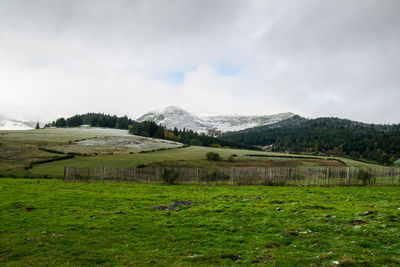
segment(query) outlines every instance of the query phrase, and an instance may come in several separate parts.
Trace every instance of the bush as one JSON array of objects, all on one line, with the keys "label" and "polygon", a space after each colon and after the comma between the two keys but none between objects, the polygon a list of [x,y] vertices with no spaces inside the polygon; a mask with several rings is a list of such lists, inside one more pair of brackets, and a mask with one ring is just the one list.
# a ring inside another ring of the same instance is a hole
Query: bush
[{"label": "bush", "polygon": [[362,182],[365,186],[369,181],[370,183],[371,178],[371,174],[368,172],[363,170],[359,170],[357,177],[358,180],[362,181]]},{"label": "bush", "polygon": [[164,169],[162,173],[162,178],[164,182],[164,183],[169,184],[175,184],[176,180],[178,179],[179,175],[177,171],[173,169]]},{"label": "bush", "polygon": [[214,152],[210,152],[206,153],[206,158],[211,161],[219,161],[221,158],[219,154]]},{"label": "bush", "polygon": [[227,174],[223,172],[218,170],[215,170],[210,173],[209,173],[204,177],[201,179],[208,182],[215,182],[219,180],[220,181],[225,181],[230,179],[230,176]]},{"label": "bush", "polygon": [[231,162],[235,162],[235,159],[232,155],[228,157],[228,161]]},{"label": "bush", "polygon": [[262,185],[267,186],[284,186],[286,183],[286,181],[282,180],[275,181],[268,179],[266,179],[262,184]]}]

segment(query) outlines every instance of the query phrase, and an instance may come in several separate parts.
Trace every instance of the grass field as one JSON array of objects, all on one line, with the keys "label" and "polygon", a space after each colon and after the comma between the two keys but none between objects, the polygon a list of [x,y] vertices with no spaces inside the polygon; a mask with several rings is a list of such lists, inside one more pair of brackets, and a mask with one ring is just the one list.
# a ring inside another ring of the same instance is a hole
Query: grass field
[{"label": "grass field", "polygon": [[[318,166],[339,166],[372,167],[376,165],[352,160],[345,158],[321,157],[245,150],[196,147],[190,147],[144,153],[139,152],[181,147],[181,144],[162,140],[129,135],[125,130],[97,128],[54,128],[47,129],[20,131],[0,131],[0,175],[4,176],[23,177],[35,176],[59,177],[63,172],[63,166],[67,165],[79,167],[98,167],[102,166],[115,167],[134,167],[140,164],[159,166],[179,166],[208,168],[237,166],[283,167]],[[211,163],[205,159],[205,154],[210,151],[218,152],[224,160]],[[75,153],[75,158],[36,165],[31,169],[32,164],[48,160],[59,159],[66,156],[66,153]],[[235,155],[233,162],[228,160],[230,155]]]},{"label": "grass field", "polygon": [[[33,265],[38,266],[116,265],[228,266],[238,264],[301,266],[307,265],[322,266],[398,266],[400,262],[400,187],[337,187],[333,188],[313,187],[217,186],[178,186],[146,185],[119,183],[68,183],[56,180],[1,179],[0,181],[0,265],[5,266]],[[192,201],[191,205],[151,208],[162,205],[167,206],[175,201]]]},{"label": "grass field", "polygon": [[[193,167],[212,168],[218,166],[222,167],[239,166],[288,167],[313,166],[372,166],[365,163],[343,158],[337,161],[330,158],[322,157],[318,159],[303,157],[305,158],[284,158],[288,156],[294,156],[290,154],[254,151],[234,149],[225,149],[192,146],[183,148],[159,151],[148,153],[129,154],[107,155],[101,155],[89,157],[81,157],[37,165],[30,171],[35,174],[62,175],[64,165],[80,167],[96,167],[107,166],[111,167],[115,166],[122,167],[135,167],[140,164],[146,164],[150,166],[176,166]],[[210,151],[215,152],[220,154],[223,160],[212,162],[206,160],[205,154]],[[269,155],[274,157],[253,157],[245,156],[248,154]],[[227,159],[232,155],[235,155],[233,163]]]},{"label": "grass field", "polygon": [[11,173],[15,176],[23,176],[29,174],[29,171],[23,170],[33,163],[64,156],[68,153],[82,154],[88,156],[92,155],[137,153],[143,151],[147,151],[180,147],[182,144],[170,141],[129,135],[127,130],[110,129],[102,128],[49,128],[45,129],[20,131],[0,131],[0,174],[6,175]]}]

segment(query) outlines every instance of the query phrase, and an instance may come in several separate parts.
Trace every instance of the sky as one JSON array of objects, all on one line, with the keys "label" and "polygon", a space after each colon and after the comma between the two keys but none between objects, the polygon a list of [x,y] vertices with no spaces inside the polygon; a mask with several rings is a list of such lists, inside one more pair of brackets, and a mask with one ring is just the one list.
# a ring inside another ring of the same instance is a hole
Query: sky
[{"label": "sky", "polygon": [[400,123],[400,0],[339,0],[331,1],[309,0],[268,0],[262,1],[240,0],[158,0],[129,1],[41,0],[0,0],[0,115],[21,119],[49,121],[59,117],[90,112],[102,112],[136,118],[151,110],[172,106],[177,106],[194,113],[258,115],[291,112],[310,118],[332,116],[373,123]]}]

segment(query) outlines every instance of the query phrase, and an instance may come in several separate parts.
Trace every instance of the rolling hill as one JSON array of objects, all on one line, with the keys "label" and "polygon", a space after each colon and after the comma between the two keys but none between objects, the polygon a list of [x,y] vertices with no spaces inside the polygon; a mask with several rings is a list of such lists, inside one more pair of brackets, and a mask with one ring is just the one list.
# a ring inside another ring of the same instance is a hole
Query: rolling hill
[{"label": "rolling hill", "polygon": [[342,156],[347,156],[357,159],[366,159],[375,161],[384,164],[392,164],[396,159],[400,157],[400,124],[392,125],[388,125],[368,124],[344,119],[334,118],[327,118],[307,119],[296,115],[291,118],[277,123],[225,134],[220,137],[223,140],[234,142],[246,145],[252,145],[266,147],[273,151],[320,153]]}]

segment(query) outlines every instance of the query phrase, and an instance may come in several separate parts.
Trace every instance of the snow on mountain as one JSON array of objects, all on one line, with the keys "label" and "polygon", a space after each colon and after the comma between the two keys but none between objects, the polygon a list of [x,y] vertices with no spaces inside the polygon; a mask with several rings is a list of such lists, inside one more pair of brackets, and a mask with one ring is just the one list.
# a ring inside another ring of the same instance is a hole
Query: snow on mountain
[{"label": "snow on mountain", "polygon": [[280,114],[257,116],[233,116],[235,115],[227,116],[212,116],[204,118],[207,122],[215,126],[216,130],[221,132],[234,131],[238,131],[250,128],[276,123],[290,118],[296,114],[290,113],[278,113]]},{"label": "snow on mountain", "polygon": [[137,121],[153,121],[160,124],[164,125],[168,128],[172,129],[175,127],[179,129],[183,129],[184,128],[200,132],[207,132],[208,130],[213,128],[213,126],[205,121],[201,118],[186,111],[180,108],[171,106],[161,110],[157,110],[149,112],[138,118]]},{"label": "snow on mountain", "polygon": [[0,130],[25,130],[34,129],[36,125],[36,122],[30,121],[26,121],[11,119],[0,115]]},{"label": "snow on mountain", "polygon": [[239,115],[217,116],[214,115],[200,116],[195,115],[178,107],[168,107],[163,110],[158,110],[149,112],[138,118],[137,121],[152,121],[164,125],[168,128],[175,128],[182,129],[184,128],[198,132],[215,134],[219,132],[236,131],[259,126],[271,124],[288,119],[296,115],[292,113],[282,113],[273,115],[255,116],[243,116]]}]

